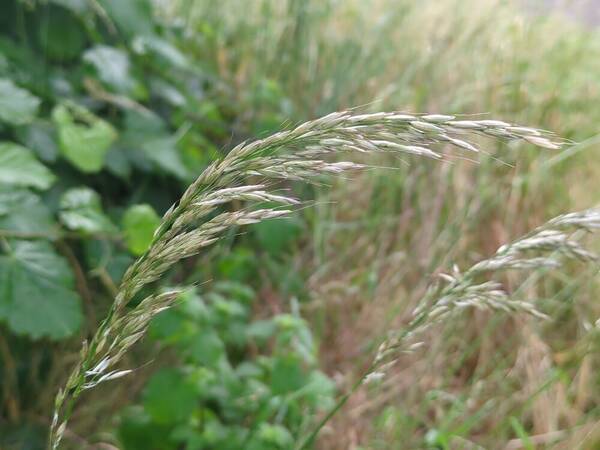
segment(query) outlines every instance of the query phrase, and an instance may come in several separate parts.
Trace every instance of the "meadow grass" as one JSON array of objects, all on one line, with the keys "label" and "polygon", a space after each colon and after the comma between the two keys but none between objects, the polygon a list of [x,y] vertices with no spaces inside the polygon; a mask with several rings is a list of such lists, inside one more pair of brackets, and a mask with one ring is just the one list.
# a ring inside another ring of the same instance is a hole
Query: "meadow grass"
[{"label": "meadow grass", "polygon": [[[565,211],[587,207],[597,202],[597,169],[594,164],[600,112],[594,101],[599,97],[600,39],[597,32],[557,18],[526,16],[512,2],[463,0],[431,1],[390,0],[354,1],[259,1],[182,2],[166,4],[166,14],[184,19],[187,30],[203,39],[190,39],[187,51],[213,66],[233,89],[230,101],[245,113],[238,120],[261,136],[278,130],[282,121],[298,122],[361,104],[366,111],[401,110],[403,127],[399,138],[368,136],[365,142],[384,141],[395,145],[374,145],[380,152],[347,165],[335,159],[322,159],[320,154],[364,148],[346,133],[323,136],[318,151],[299,144],[302,159],[285,160],[262,151],[272,146],[245,144],[231,152],[252,154],[231,166],[253,177],[307,179],[367,165],[391,167],[395,170],[364,170],[350,179],[336,178],[331,189],[315,184],[315,207],[303,211],[312,231],[308,247],[296,257],[312,275],[307,281],[312,300],[301,308],[321,335],[323,367],[338,380],[339,392],[357,391],[321,432],[319,446],[326,449],[371,448],[530,448],[534,445],[561,448],[594,448],[600,390],[594,372],[598,365],[596,317],[600,316],[594,270],[575,264],[524,273],[510,271],[495,278],[488,291],[511,293],[501,305],[529,308],[533,301],[550,320],[470,310],[420,332],[427,350],[403,354],[378,383],[361,383],[388,329],[405,330],[439,274],[449,273],[449,286],[455,286],[467,271],[452,273],[452,266],[472,267],[476,261],[493,260],[497,248]],[[157,278],[169,265],[211,243],[227,227],[254,222],[294,207],[297,200],[272,189],[273,182],[253,181],[251,186],[237,185],[239,176],[221,178],[228,165],[209,168],[219,177],[194,184],[178,208],[168,213],[149,255],[166,263],[157,267],[144,256],[128,274],[110,318],[82,354],[82,360],[57,403],[56,431],[70,414],[70,400],[100,382],[128,373],[111,367],[142,334],[150,317],[173,300],[170,294],[149,297],[130,313],[122,308],[142,286]],[[500,135],[445,138],[445,121],[461,121],[468,131],[484,132],[494,124],[474,126],[490,117],[547,129],[577,143],[557,152],[539,152],[517,142],[497,143],[503,132],[535,141],[539,136],[527,129],[507,130],[502,121],[496,122]],[[231,212],[211,217],[215,207],[229,203],[275,201],[285,207]],[[410,115],[407,111],[451,112],[456,118]],[[401,157],[407,152],[430,156],[431,161]],[[459,159],[475,157],[471,144],[479,149],[477,165]],[[375,115],[372,124],[377,129],[385,118]],[[246,166],[256,156],[266,164]],[[449,287],[434,283],[436,293]],[[253,95],[264,88],[269,95]],[[279,113],[271,118],[274,103]]]},{"label": "meadow grass", "polygon": [[[265,108],[263,102],[246,94],[266,80],[277,84],[294,116],[304,118],[357,104],[376,110],[389,108],[473,114],[484,113],[552,130],[575,143],[556,155],[485,142],[479,165],[422,163],[384,172],[367,171],[349,182],[336,181],[332,190],[317,190],[317,207],[305,212],[313,231],[310,253],[297,255],[299,260],[314,267],[309,283],[314,299],[304,309],[328,345],[323,347],[323,363],[330,374],[338,374],[341,391],[348,388],[364,372],[382,329],[409,324],[412,310],[425,293],[431,277],[456,263],[465,267],[560,212],[592,206],[598,201],[596,157],[600,116],[595,100],[599,97],[600,34],[557,16],[527,16],[515,2],[473,1],[265,2],[221,2],[217,10],[200,1],[189,18],[189,28],[211,25],[216,35],[209,51],[222,76],[236,83],[235,99],[253,111],[245,120],[259,120]],[[322,448],[420,448],[427,445],[466,447],[471,440],[487,448],[527,448],[529,440],[539,445],[592,448],[600,389],[593,375],[597,363],[594,322],[600,313],[592,272],[578,268],[565,277],[549,271],[522,279],[512,273],[502,278],[503,286],[526,299],[544,299],[553,320],[548,322],[522,318],[490,317],[488,312],[473,312],[443,324],[428,336],[428,353],[405,359],[378,388],[361,389],[323,432]],[[385,154],[376,164],[390,165]]]},{"label": "meadow grass", "polygon": [[[300,204],[297,199],[264,190],[276,180],[310,182],[325,176],[368,167],[349,161],[328,162],[327,158],[348,153],[390,153],[442,160],[453,156],[436,151],[435,146],[448,144],[463,151],[478,153],[479,149],[467,141],[469,137],[479,135],[509,140],[523,140],[538,146],[556,150],[561,146],[548,138],[544,132],[495,120],[460,120],[448,115],[413,115],[394,112],[359,114],[337,112],[277,133],[263,139],[237,145],[225,157],[210,164],[186,190],[178,201],[165,213],[148,250],[128,268],[124,275],[107,316],[89,342],[84,342],[80,358],[63,388],[58,392],[49,437],[49,448],[58,448],[79,396],[84,392],[104,382],[131,374],[132,369],[120,369],[115,366],[145,334],[152,318],[173,305],[181,291],[175,290],[138,297],[139,303],[129,308],[143,288],[158,280],[178,261],[195,255],[206,247],[219,242],[225,232],[236,227],[251,225],[266,220],[288,216],[293,211],[288,207]],[[506,297],[493,300],[496,306],[501,305],[510,310],[527,309],[524,303],[513,302]],[[568,241],[564,246],[581,257],[584,251]],[[221,212],[220,205],[234,205],[233,211]],[[257,208],[266,203],[285,205],[284,209],[277,206]],[[259,184],[245,184],[249,177],[259,180]],[[306,442],[313,441],[320,426]],[[374,371],[383,357],[377,357]]]}]

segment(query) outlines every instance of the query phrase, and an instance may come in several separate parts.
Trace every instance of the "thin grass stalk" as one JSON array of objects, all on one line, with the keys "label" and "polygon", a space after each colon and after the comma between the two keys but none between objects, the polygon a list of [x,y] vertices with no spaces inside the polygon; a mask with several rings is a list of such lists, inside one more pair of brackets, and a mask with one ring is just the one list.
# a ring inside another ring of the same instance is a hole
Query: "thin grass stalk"
[{"label": "thin grass stalk", "polygon": [[[500,290],[500,284],[494,281],[491,276],[501,271],[507,270],[536,271],[550,268],[555,269],[562,268],[565,259],[575,259],[588,263],[598,263],[598,256],[581,245],[580,240],[586,234],[600,229],[600,209],[593,208],[561,215],[556,217],[509,244],[501,246],[494,255],[475,264],[462,274],[455,266],[452,275],[442,274],[442,279],[448,284],[442,288],[437,281],[428,287],[426,294],[413,313],[413,319],[400,330],[392,332],[383,340],[374,359],[369,366],[347,391],[324,416],[307,436],[301,440],[295,450],[305,450],[313,444],[322,429],[360,387],[383,378],[385,374],[396,362],[399,355],[403,353],[411,353],[423,346],[423,342],[415,342],[415,337],[419,337],[435,324],[448,320],[453,313],[466,308],[480,308],[509,313],[525,313],[540,319],[550,318],[526,301],[512,299],[510,294]],[[489,275],[484,283],[477,280],[484,274]]]},{"label": "thin grass stalk", "polygon": [[[600,229],[600,209],[594,208],[558,216],[508,244],[501,246],[495,254],[475,264],[463,272],[456,265],[450,274],[444,273],[440,275],[441,281],[436,281],[429,286],[425,295],[413,312],[413,319],[405,328],[397,332],[391,332],[379,348],[375,361],[376,368],[393,364],[398,353],[409,352],[423,344],[414,341],[417,336],[436,324],[446,320],[457,311],[467,308],[476,308],[507,313],[524,313],[546,321],[549,317],[526,300],[513,298],[512,294],[504,290],[501,283],[495,280],[493,276],[505,271],[524,271],[555,270],[563,268],[566,260],[576,260],[590,264],[597,264],[599,259],[597,255],[583,246],[581,238]],[[375,370],[373,374],[384,374]]]}]

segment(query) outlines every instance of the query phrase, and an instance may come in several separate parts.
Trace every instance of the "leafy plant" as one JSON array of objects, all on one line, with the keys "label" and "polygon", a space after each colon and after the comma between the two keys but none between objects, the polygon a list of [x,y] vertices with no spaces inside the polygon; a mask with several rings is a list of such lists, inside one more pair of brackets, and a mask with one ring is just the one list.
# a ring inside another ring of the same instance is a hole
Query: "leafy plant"
[{"label": "leafy plant", "polygon": [[3,349],[0,355],[0,448],[26,446],[29,438],[14,439],[13,430],[25,429],[32,443],[47,432],[37,424],[38,412],[50,407],[51,399],[44,393],[53,389],[69,356],[69,337],[77,341],[97,327],[96,314],[104,314],[110,297],[129,263],[147,247],[158,222],[157,211],[162,211],[180,195],[191,174],[206,165],[229,136],[232,114],[222,109],[227,100],[210,71],[191,62],[178,48],[183,38],[175,24],[157,16],[149,0],[126,3],[105,0],[86,2],[4,0],[0,20],[0,340]]},{"label": "leafy plant", "polygon": [[[156,448],[166,449],[187,448],[224,448],[235,449],[290,448],[296,433],[306,427],[309,421],[306,412],[326,408],[333,400],[333,383],[316,369],[315,348],[308,325],[299,317],[285,314],[255,322],[251,322],[250,308],[254,299],[254,292],[244,285],[229,282],[216,285],[215,290],[202,297],[192,290],[187,292],[179,305],[159,315],[153,322],[149,331],[150,337],[173,349],[183,362],[181,367],[161,369],[153,375],[145,388],[142,405],[125,411],[119,433],[123,448],[130,450]],[[249,348],[259,353],[249,360],[244,356]]]},{"label": "leafy plant", "polygon": [[[71,293],[68,303],[77,317],[81,316],[81,292],[74,290],[73,264],[79,253],[78,242],[65,242],[66,238],[82,241],[95,238],[118,242],[122,236],[133,255],[142,252],[158,220],[153,208],[161,208],[160,200],[148,206],[144,189],[130,183],[133,178],[155,184],[174,177],[185,181],[189,174],[176,130],[187,126],[188,139],[203,139],[202,125],[190,130],[185,118],[186,112],[198,108],[206,98],[189,83],[199,75],[177,48],[177,39],[169,27],[157,24],[149,3],[142,1],[131,7],[122,7],[113,2],[25,2],[11,0],[2,5],[5,12],[0,39],[0,140],[1,229],[7,255],[30,245],[39,246],[47,257],[58,262],[64,276],[53,278],[53,282]],[[30,337],[51,336],[55,339],[68,337],[79,330],[80,319],[71,326],[52,329],[52,321],[45,322],[46,312],[39,308],[31,308],[30,322],[45,323],[47,328]],[[17,270],[2,271],[9,286],[20,290]],[[64,249],[62,256],[48,243],[29,243],[18,239],[45,239]],[[178,71],[176,75],[162,69],[164,59],[177,63]],[[5,18],[17,16],[27,25],[21,28]],[[166,91],[185,100],[172,103],[162,93]],[[188,156],[203,159],[203,150],[194,149]],[[131,207],[124,216],[122,210],[135,203],[145,204]],[[13,321],[7,320],[9,328],[16,332]],[[19,327],[19,334],[28,334],[27,328]],[[65,258],[65,251],[73,257],[70,264]],[[0,302],[8,305],[9,297],[1,297]],[[146,23],[142,28],[133,24],[137,21]],[[143,72],[149,83],[140,81]]]}]

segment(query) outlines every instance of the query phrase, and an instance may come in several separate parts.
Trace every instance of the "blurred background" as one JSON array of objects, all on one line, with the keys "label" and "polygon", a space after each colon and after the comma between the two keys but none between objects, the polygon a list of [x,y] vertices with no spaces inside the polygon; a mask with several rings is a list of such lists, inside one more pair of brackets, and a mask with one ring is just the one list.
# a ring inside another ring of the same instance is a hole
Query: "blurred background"
[{"label": "blurred background", "polygon": [[[312,204],[288,220],[261,223],[233,235],[169,273],[162,284],[196,286],[181,305],[158,316],[147,336],[122,362],[135,373],[89,392],[79,404],[62,443],[65,449],[175,450],[233,449],[290,449],[352,384],[373,356],[375,343],[389,329],[403,327],[433,277],[457,264],[464,268],[557,214],[596,205],[600,189],[600,1],[469,0],[46,0],[0,0],[0,450],[44,449],[55,394],[78,357],[81,341],[93,334],[110,305],[124,269],[147,248],[160,217],[207,164],[244,140],[265,136],[287,126],[345,108],[457,114],[497,119],[550,130],[570,142],[559,152],[522,144],[482,141],[478,161],[432,162],[381,157],[370,164],[388,167],[330,181],[330,186],[286,185]],[[595,271],[573,264],[566,273],[534,273],[517,295],[538,300],[551,321],[472,310],[428,332],[423,350],[403,358],[380,384],[360,389],[323,430],[315,448],[335,449],[600,448],[599,330],[593,325],[600,315]],[[517,282],[513,275],[504,277],[507,290]]]}]

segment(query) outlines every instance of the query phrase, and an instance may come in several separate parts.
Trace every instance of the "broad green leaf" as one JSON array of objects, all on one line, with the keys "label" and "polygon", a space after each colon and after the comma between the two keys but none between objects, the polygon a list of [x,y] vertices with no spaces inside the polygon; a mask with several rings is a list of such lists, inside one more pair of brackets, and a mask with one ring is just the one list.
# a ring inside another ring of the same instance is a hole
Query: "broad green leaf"
[{"label": "broad green leaf", "polygon": [[40,159],[46,162],[55,162],[58,155],[57,137],[55,128],[52,123],[48,121],[37,120],[26,126],[17,128],[18,140],[25,146],[33,150]]},{"label": "broad green leaf", "polygon": [[115,129],[107,122],[97,117],[84,108],[71,104],[60,104],[53,109],[52,116],[54,121],[58,128],[60,149],[65,158],[82,171],[88,173],[100,171],[104,164],[105,155],[117,136]]},{"label": "broad green leaf", "polygon": [[131,165],[126,149],[122,148],[117,145],[111,147],[106,156],[106,170],[112,174],[125,180],[129,179],[132,170]]},{"label": "broad green leaf", "polygon": [[236,245],[231,252],[224,254],[215,265],[218,269],[218,273],[225,279],[243,282],[248,282],[257,276],[256,255],[251,249],[240,245]]},{"label": "broad green leaf", "polygon": [[224,344],[217,333],[213,330],[207,329],[199,332],[188,340],[182,341],[181,349],[183,353],[188,355],[191,361],[202,366],[211,367],[216,367],[226,357]]},{"label": "broad green leaf", "polygon": [[179,370],[173,369],[163,369],[155,374],[151,379],[146,387],[143,397],[144,405],[145,409],[156,422],[160,424],[178,423],[188,418],[194,410],[196,406],[198,394],[196,386],[191,379]]},{"label": "broad green leaf", "polygon": [[163,61],[160,62],[164,64],[175,69],[185,69],[189,64],[187,59],[183,53],[169,42],[156,36],[137,36],[132,43],[132,47],[135,52],[141,55],[153,54],[157,56]]},{"label": "broad green leaf", "polygon": [[50,2],[61,6],[72,11],[74,13],[78,15],[82,16],[90,11],[91,4],[86,0],[50,0]]},{"label": "broad green leaf", "polygon": [[47,241],[15,241],[7,241],[8,252],[0,257],[0,320],[6,321],[10,329],[17,334],[27,335],[35,339],[45,337],[60,339],[72,335],[80,326],[82,319],[79,297],[73,288],[74,282],[72,273],[66,261],[56,253]]},{"label": "broad green leaf", "polygon": [[[49,20],[42,20],[36,28],[36,32],[38,44],[43,51],[45,60],[49,59],[53,61],[59,62],[75,60],[86,46],[87,42],[86,31],[79,17],[66,9],[61,7],[55,7],[46,12],[49,14]],[[76,2],[70,1],[72,7],[77,8]]]},{"label": "broad green leaf", "polygon": [[171,345],[181,341],[196,333],[196,329],[188,318],[184,316],[179,308],[175,307],[162,312],[153,319],[148,330],[148,334],[151,339],[160,340],[163,345]]},{"label": "broad green leaf", "polygon": [[171,84],[159,78],[150,80],[150,87],[151,91],[155,96],[164,100],[170,104],[175,107],[180,108],[186,105],[187,101],[186,97],[178,88]]},{"label": "broad green leaf", "polygon": [[34,187],[40,189],[45,189],[49,188],[56,178],[51,171],[38,161],[31,150],[17,144],[10,142],[0,142],[0,183],[14,186],[25,187]]},{"label": "broad green leaf", "polygon": [[60,202],[60,220],[64,223],[67,228],[88,233],[112,233],[116,231],[116,227],[104,213],[102,209],[100,196],[94,191],[86,187],[71,188],[62,195]]},{"label": "broad green leaf", "polygon": [[48,208],[45,206],[40,197],[26,190],[4,189],[0,189],[0,229],[12,231],[20,233],[36,233],[43,234],[49,237],[57,236],[57,227]]},{"label": "broad green leaf", "polygon": [[214,291],[234,300],[235,300],[242,304],[249,305],[253,302],[256,297],[256,294],[250,286],[241,282],[227,279],[227,281],[214,282]]},{"label": "broad green leaf", "polygon": [[142,143],[141,148],[150,160],[154,162],[158,167],[171,174],[179,178],[184,179],[188,177],[188,172],[176,147],[177,141],[176,136],[166,136],[164,137],[158,137]]},{"label": "broad green leaf", "polygon": [[160,425],[153,420],[141,407],[133,407],[125,410],[121,418],[118,433],[120,442],[123,450],[149,450],[154,449],[169,450],[173,450],[177,449],[177,445],[170,440],[171,429],[171,425]]},{"label": "broad green leaf", "polygon": [[165,122],[157,115],[153,113],[145,114],[129,111],[125,117],[125,131],[122,137],[122,145],[125,147],[134,151],[140,149],[137,153],[146,161],[135,161],[140,168],[147,170],[155,166],[182,179],[186,179],[188,175],[188,171],[182,160],[181,156],[177,148],[177,138],[170,135]]},{"label": "broad green leaf", "polygon": [[160,116],[153,112],[144,113],[135,111],[126,111],[124,114],[124,129],[120,137],[120,144],[129,149],[137,149],[141,143],[159,138],[169,136],[167,125]]},{"label": "broad green leaf", "polygon": [[271,448],[284,449],[293,448],[293,438],[290,432],[283,426],[276,424],[270,424],[264,421],[260,426],[256,435],[257,440],[260,440],[260,445],[256,447],[256,450],[260,449]]},{"label": "broad green leaf", "polygon": [[136,255],[140,255],[147,250],[152,241],[154,233],[160,222],[160,218],[151,206],[146,204],[141,204],[132,206],[127,210],[123,218],[123,227],[125,234],[125,239],[128,247],[131,252]]},{"label": "broad green leaf", "polygon": [[246,327],[246,334],[249,339],[255,339],[260,342],[264,342],[268,339],[275,333],[277,329],[276,325],[273,321],[269,319],[270,320],[258,320],[254,321]]},{"label": "broad green leaf", "polygon": [[100,269],[104,269],[110,277],[114,284],[118,285],[124,274],[133,261],[131,255],[125,249],[121,249],[116,243],[106,239],[98,238],[100,239],[84,239],[83,244],[84,259],[86,263],[86,267],[91,270]]},{"label": "broad green leaf", "polygon": [[300,237],[302,230],[302,223],[295,217],[277,220],[268,220],[253,225],[252,229],[257,239],[260,246],[272,255],[279,255],[286,250],[290,248],[293,243]]},{"label": "broad green leaf", "polygon": [[147,35],[153,33],[153,26],[154,22],[152,12],[152,3],[147,0],[130,0],[126,1],[120,0],[98,0],[121,31],[127,35],[131,36],[135,34]]},{"label": "broad green leaf", "polygon": [[31,122],[38,112],[40,100],[26,90],[18,87],[10,79],[4,78],[0,78],[0,120],[13,125],[22,125]]},{"label": "broad green leaf", "polygon": [[83,60],[91,65],[97,74],[99,79],[115,91],[124,94],[129,94],[134,90],[136,83],[131,74],[130,62],[127,53],[116,48],[103,45],[98,45],[84,52]]},{"label": "broad green leaf", "polygon": [[[10,69],[8,59],[4,54],[0,53],[0,75],[4,76],[8,74]],[[1,51],[1,46],[0,49]]]},{"label": "broad green leaf", "polygon": [[287,354],[281,354],[275,361],[271,376],[271,388],[275,394],[285,394],[299,389],[306,384],[306,377],[302,365],[302,360],[298,355],[291,353]]},{"label": "broad green leaf", "polygon": [[306,397],[313,405],[317,405],[321,409],[327,409],[331,407],[334,401],[336,388],[333,380],[323,373],[317,370],[313,370],[309,375],[307,385],[303,388],[303,392]]}]

